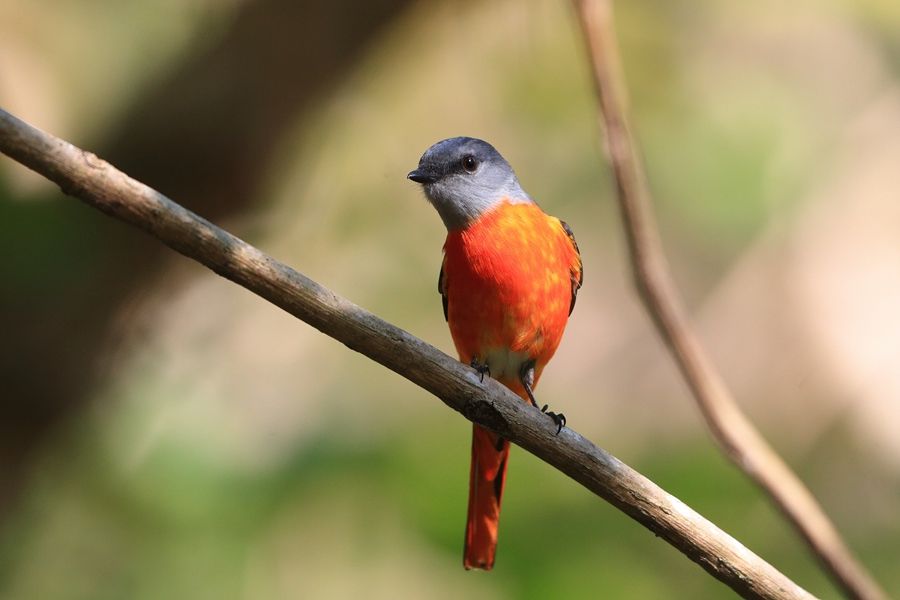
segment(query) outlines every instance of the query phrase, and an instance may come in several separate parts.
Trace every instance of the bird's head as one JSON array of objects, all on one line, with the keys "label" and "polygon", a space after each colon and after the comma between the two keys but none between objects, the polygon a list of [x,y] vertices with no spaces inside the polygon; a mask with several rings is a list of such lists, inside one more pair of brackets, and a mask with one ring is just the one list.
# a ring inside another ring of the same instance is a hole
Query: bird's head
[{"label": "bird's head", "polygon": [[438,212],[448,230],[463,229],[470,223],[505,199],[513,203],[531,202],[530,198],[522,189],[511,167],[495,148],[483,140],[467,137],[456,137],[443,140],[433,145],[422,155],[417,168],[408,174],[409,179],[421,184],[428,199]]}]

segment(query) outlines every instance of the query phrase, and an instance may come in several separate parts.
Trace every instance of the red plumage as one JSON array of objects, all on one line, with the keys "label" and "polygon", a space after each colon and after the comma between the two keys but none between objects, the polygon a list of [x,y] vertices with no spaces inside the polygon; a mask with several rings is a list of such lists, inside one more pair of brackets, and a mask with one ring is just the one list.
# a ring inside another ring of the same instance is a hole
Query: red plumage
[{"label": "red plumage", "polygon": [[[461,361],[471,363],[473,359],[490,367],[491,375],[527,401],[525,390],[520,380],[520,369],[525,362],[534,361],[534,385],[559,345],[582,275],[579,252],[569,229],[560,220],[546,214],[533,202],[513,203],[506,199],[462,229],[449,232],[444,248],[445,253],[440,284],[452,337]],[[465,568],[491,569],[494,561],[501,499],[510,444],[493,433],[475,426],[473,436],[469,502],[464,559]]]}]

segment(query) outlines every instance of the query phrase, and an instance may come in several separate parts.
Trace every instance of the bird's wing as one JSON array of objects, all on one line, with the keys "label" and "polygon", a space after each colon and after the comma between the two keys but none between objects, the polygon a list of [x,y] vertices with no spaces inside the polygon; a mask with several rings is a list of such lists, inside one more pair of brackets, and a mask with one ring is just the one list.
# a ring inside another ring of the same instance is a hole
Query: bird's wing
[{"label": "bird's wing", "polygon": [[443,257],[438,279],[438,291],[442,297],[443,312],[446,320],[448,320],[448,298],[445,283],[445,278],[444,267],[446,263],[446,256]]},{"label": "bird's wing", "polygon": [[578,291],[582,285],[583,281],[583,265],[579,249],[572,230],[566,222],[559,220],[560,223],[569,240],[574,251],[574,259],[570,267],[571,293],[571,297],[569,314],[571,315],[575,305]]}]

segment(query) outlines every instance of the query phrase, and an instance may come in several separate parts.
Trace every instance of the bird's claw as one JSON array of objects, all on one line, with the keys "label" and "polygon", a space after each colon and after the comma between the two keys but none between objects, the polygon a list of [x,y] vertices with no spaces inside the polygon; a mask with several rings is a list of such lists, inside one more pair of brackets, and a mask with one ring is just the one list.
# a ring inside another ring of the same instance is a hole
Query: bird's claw
[{"label": "bird's claw", "polygon": [[477,357],[473,357],[470,362],[470,366],[480,375],[480,382],[483,383],[485,374],[489,377],[491,376],[490,367],[485,363],[481,363]]},{"label": "bird's claw", "polygon": [[553,421],[557,426],[557,431],[556,433],[558,436],[562,429],[566,424],[566,416],[562,413],[556,413],[552,411],[548,411],[548,405],[546,404],[541,408],[541,412],[547,414]]}]

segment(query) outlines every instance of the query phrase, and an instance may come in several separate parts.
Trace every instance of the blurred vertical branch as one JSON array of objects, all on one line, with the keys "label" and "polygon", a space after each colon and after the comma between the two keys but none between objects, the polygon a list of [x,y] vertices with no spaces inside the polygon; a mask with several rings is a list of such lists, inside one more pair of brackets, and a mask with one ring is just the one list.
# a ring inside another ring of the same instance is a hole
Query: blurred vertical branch
[{"label": "blurred vertical branch", "polygon": [[612,0],[573,0],[589,55],[606,149],[616,184],[618,202],[631,259],[634,280],[641,299],[684,376],[713,436],[724,453],[764,490],[803,537],[822,565],[849,597],[870,600],[885,598],[884,592],[855,558],[810,492],[743,414],[691,328],[677,289],[672,281],[651,208],[651,202],[639,156],[628,126],[626,92],[614,29]]}]

